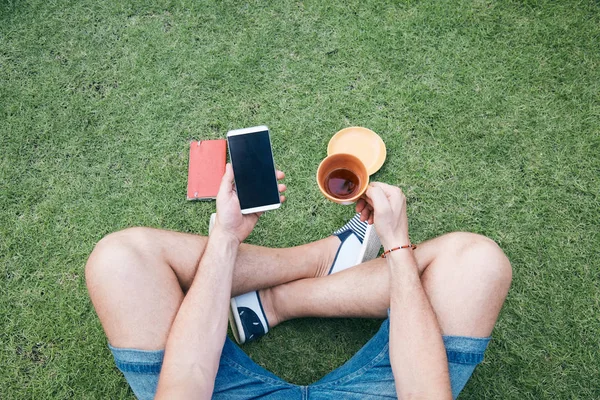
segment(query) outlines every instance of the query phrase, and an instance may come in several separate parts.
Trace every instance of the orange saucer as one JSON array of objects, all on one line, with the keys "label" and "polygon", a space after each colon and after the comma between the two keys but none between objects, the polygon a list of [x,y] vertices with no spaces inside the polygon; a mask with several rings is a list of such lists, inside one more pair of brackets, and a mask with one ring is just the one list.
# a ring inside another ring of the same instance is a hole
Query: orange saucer
[{"label": "orange saucer", "polygon": [[386,147],[381,137],[371,130],[363,127],[349,127],[339,131],[330,139],[327,151],[328,155],[343,153],[354,155],[362,161],[366,168],[369,175],[373,174],[379,170],[383,164],[386,158]]}]

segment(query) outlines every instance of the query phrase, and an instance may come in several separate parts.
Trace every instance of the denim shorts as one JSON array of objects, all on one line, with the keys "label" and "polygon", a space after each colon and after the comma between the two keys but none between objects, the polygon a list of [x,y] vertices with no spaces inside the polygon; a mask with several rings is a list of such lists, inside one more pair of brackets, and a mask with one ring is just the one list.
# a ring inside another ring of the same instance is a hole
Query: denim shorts
[{"label": "denim shorts", "polygon": [[[302,386],[290,384],[256,364],[235,344],[228,337],[225,342],[215,383],[213,395],[213,399],[246,399],[263,397],[276,400],[281,399],[364,399],[397,398],[389,356],[389,320],[385,320],[376,335],[347,362],[318,381],[307,386]],[[136,396],[139,400],[153,399],[156,392],[164,351],[150,351],[116,348],[109,346],[114,356],[117,367],[121,370]],[[443,339],[447,354],[453,398],[455,399],[468,381],[478,363],[482,362],[490,338],[479,338],[455,336],[444,336]]]}]

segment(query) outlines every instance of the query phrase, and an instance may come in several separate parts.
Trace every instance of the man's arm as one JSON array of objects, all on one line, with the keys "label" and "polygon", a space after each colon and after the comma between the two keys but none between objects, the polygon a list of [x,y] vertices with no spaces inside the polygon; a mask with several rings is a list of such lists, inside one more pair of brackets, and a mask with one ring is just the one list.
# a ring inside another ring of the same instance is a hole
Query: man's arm
[{"label": "man's arm", "polygon": [[239,244],[236,239],[220,231],[215,231],[210,237],[193,282],[177,314],[168,337],[156,398],[187,398],[211,398],[227,329],[227,319],[233,270]]},{"label": "man's arm", "polygon": [[242,215],[237,195],[233,189],[233,171],[228,163],[217,197],[217,219],[192,284],[182,303],[173,323],[168,337],[156,395],[156,399],[211,399],[220,358],[226,335],[233,273],[239,245],[251,232],[258,219],[259,214]]},{"label": "man's arm", "polygon": [[[452,399],[446,353],[437,319],[422,286],[413,250],[409,248],[397,250],[386,254],[391,277],[390,292],[390,360],[395,380],[397,394],[399,399]],[[379,183],[373,183],[367,192],[366,202],[358,203],[357,209],[369,222],[374,223],[385,249],[389,249],[409,244],[408,225],[406,213],[406,198],[399,188]]]},{"label": "man's arm", "polygon": [[[400,399],[451,399],[451,393],[446,353],[437,319],[422,286],[416,263],[411,249],[403,249],[390,253],[387,257],[391,273],[390,296],[390,359],[395,379],[397,394]],[[394,243],[408,243],[408,241]]]}]

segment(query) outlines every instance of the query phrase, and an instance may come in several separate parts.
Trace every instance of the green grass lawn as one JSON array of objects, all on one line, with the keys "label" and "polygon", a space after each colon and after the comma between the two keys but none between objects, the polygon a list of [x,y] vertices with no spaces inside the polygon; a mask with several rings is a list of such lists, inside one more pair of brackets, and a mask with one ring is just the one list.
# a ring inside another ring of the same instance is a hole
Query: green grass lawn
[{"label": "green grass lawn", "polygon": [[[514,281],[485,359],[462,394],[463,399],[600,399],[600,200],[600,6],[598,1],[248,1],[109,1],[0,1],[0,370],[0,399],[129,398],[133,396],[113,363],[100,325],[87,296],[82,268],[95,243],[107,233],[137,225],[205,234],[214,203],[185,201],[189,140],[224,137],[229,129],[265,124],[271,128],[276,163],[287,174],[288,200],[280,210],[266,214],[248,242],[269,246],[291,246],[325,237],[349,217],[353,210],[325,201],[313,178],[332,133],[351,125],[367,126],[381,135],[387,145],[388,159],[374,179],[402,186],[407,194],[411,235],[415,243],[454,230],[476,231],[497,240],[514,265]],[[309,384],[345,361],[377,330],[377,320],[309,320],[287,322],[257,343],[243,348],[259,363],[293,383]]]}]

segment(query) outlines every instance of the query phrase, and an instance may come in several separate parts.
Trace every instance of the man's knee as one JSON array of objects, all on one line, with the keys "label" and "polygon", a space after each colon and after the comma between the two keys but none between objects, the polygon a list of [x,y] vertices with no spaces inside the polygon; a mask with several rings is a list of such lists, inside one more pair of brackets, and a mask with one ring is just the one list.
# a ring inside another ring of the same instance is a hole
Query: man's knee
[{"label": "man's knee", "polygon": [[119,280],[132,278],[132,276],[139,268],[144,256],[147,256],[146,250],[150,251],[152,247],[150,241],[149,228],[135,227],[130,228],[107,235],[97,243],[86,264],[85,270],[86,282],[91,295],[94,288],[100,285],[104,286]]},{"label": "man's knee", "polygon": [[508,291],[512,280],[512,268],[510,262],[500,247],[492,240],[482,235],[465,232],[456,232],[448,234],[449,244],[455,251],[460,263],[469,269],[469,273],[476,274],[483,283]]}]

